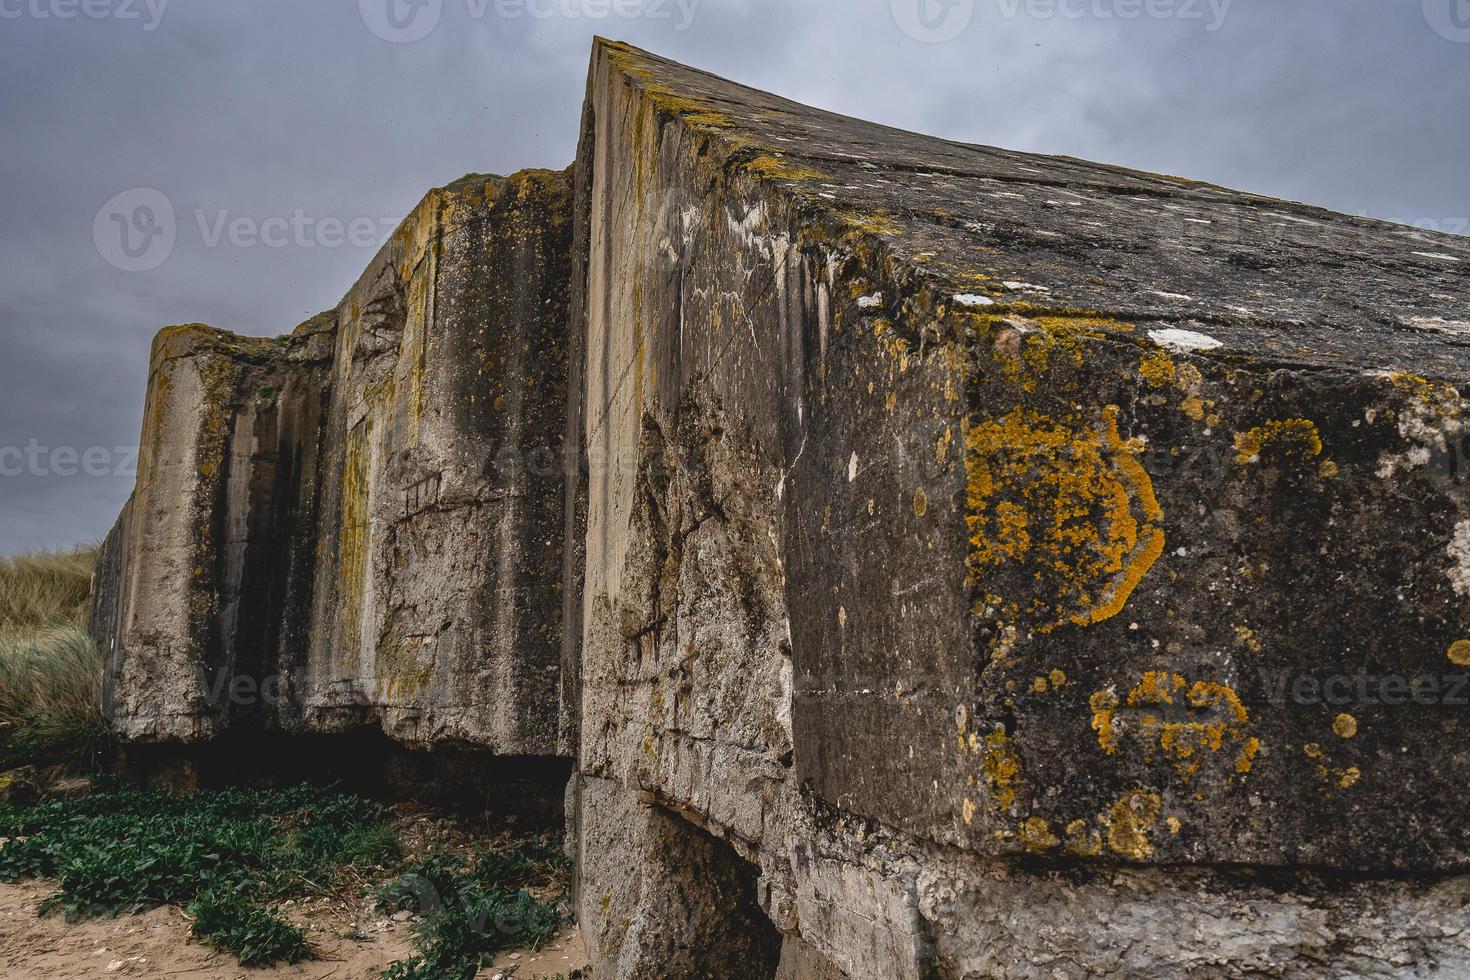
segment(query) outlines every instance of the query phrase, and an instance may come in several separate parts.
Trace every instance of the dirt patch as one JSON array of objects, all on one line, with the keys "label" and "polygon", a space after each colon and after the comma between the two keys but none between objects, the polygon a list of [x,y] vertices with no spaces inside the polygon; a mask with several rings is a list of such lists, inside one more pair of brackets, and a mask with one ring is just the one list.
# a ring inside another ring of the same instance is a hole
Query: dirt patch
[{"label": "dirt patch", "polygon": [[[37,918],[38,905],[54,891],[54,886],[43,881],[0,885],[0,975],[13,980],[76,980],[113,977],[236,978],[292,977],[307,980],[376,980],[388,965],[411,954],[413,945],[408,922],[397,922],[362,908],[357,914],[345,912],[337,902],[308,900],[283,908],[289,919],[306,928],[319,958],[292,966],[248,969],[238,966],[229,954],[219,954],[189,939],[190,919],[180,908],[164,907],[114,919],[103,918],[68,924],[60,914]],[[576,929],[567,929],[539,952],[522,951],[505,954],[479,975],[491,978],[511,968],[516,980],[564,974],[586,965],[586,954]]]}]

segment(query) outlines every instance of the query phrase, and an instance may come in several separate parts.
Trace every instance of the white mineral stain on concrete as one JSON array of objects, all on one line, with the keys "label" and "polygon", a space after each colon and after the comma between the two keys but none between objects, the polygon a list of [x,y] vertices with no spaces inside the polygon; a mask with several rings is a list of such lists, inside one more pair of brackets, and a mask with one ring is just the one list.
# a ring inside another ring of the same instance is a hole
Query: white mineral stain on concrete
[{"label": "white mineral stain on concrete", "polygon": [[1457,524],[1447,552],[1451,561],[1449,572],[1450,580],[1456,594],[1463,597],[1470,596],[1470,520],[1463,520]]},{"label": "white mineral stain on concrete", "polygon": [[1415,329],[1461,336],[1470,335],[1470,321],[1451,320],[1438,317],[1422,317],[1416,316],[1407,318],[1405,322]]},{"label": "white mineral stain on concrete", "polygon": [[1215,349],[1223,346],[1222,342],[1205,334],[1190,330],[1175,328],[1168,328],[1149,331],[1149,337],[1157,344],[1167,349],[1179,352],[1186,352]]}]

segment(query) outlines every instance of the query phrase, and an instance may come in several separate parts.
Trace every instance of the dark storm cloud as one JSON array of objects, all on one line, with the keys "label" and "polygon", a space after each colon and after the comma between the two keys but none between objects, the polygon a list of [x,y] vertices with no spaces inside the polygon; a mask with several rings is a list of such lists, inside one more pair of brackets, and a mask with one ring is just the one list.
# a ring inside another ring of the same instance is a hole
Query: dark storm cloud
[{"label": "dark storm cloud", "polygon": [[[137,442],[149,339],[160,325],[200,320],[247,333],[277,334],[337,300],[369,258],[383,231],[428,189],[470,171],[508,172],[523,166],[564,166],[572,156],[591,34],[606,34],[808,103],[946,137],[1119,163],[1461,232],[1470,206],[1464,171],[1470,155],[1470,3],[1465,0],[802,0],[413,0],[346,0],[165,3],[154,0],[0,0],[0,187],[0,552],[64,545],[104,534],[132,484],[128,446]],[[173,250],[146,272],[117,268],[155,264],[144,204],[162,199],[175,215]],[[121,241],[112,213],[132,222],[136,258],[93,242],[100,207],[120,194],[98,233]]]}]

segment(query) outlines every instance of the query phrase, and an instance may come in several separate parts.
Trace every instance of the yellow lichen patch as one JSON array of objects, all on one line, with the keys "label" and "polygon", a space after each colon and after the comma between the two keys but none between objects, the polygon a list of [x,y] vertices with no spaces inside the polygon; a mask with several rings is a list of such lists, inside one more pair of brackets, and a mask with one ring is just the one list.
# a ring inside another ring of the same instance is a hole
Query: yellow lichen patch
[{"label": "yellow lichen patch", "polygon": [[1162,350],[1154,350],[1144,354],[1140,362],[1139,370],[1141,375],[1148,384],[1153,387],[1163,387],[1173,382],[1175,375],[1175,365],[1171,358]]},{"label": "yellow lichen patch", "polygon": [[150,376],[145,397],[144,427],[139,464],[139,484],[152,479],[155,461],[161,459],[167,436],[166,424],[174,385],[173,373],[176,369],[172,364],[164,363],[156,367]]},{"label": "yellow lichen patch", "polygon": [[650,86],[649,94],[657,110],[669,114],[677,115],[685,124],[696,129],[732,129],[735,124],[727,114],[714,109],[706,103],[678,95],[661,86]]},{"label": "yellow lichen patch", "polygon": [[1243,625],[1237,625],[1234,629],[1239,642],[1245,646],[1253,653],[1261,653],[1263,649],[1263,645],[1259,642],[1254,632],[1250,627]]},{"label": "yellow lichen patch", "polygon": [[967,494],[966,523],[971,545],[969,564],[972,585],[983,588],[987,601],[1009,620],[1025,620],[1042,633],[1068,622],[1087,626],[1119,613],[1141,578],[1163,552],[1164,533],[1152,523],[1163,518],[1147,473],[1136,458],[1139,446],[1118,437],[1116,405],[1106,407],[1101,426],[1082,427],[1060,422],[1020,406],[1001,418],[967,425],[963,434],[966,446]]},{"label": "yellow lichen patch", "polygon": [[1245,465],[1259,462],[1269,457],[1275,460],[1307,459],[1321,455],[1323,446],[1315,424],[1309,419],[1295,418],[1270,421],[1235,435],[1234,442],[1237,463]]},{"label": "yellow lichen patch", "polygon": [[1323,754],[1314,742],[1309,747],[1317,748],[1317,752],[1307,752],[1308,757],[1319,761],[1315,768],[1319,777],[1341,789],[1349,789],[1360,781],[1362,774],[1360,769],[1355,766],[1350,766],[1344,769],[1329,766],[1323,758]]},{"label": "yellow lichen patch", "polygon": [[1409,406],[1408,411],[1424,419],[1434,419],[1441,423],[1461,420],[1465,412],[1465,402],[1454,385],[1440,382],[1434,382],[1420,376],[1405,374],[1398,374],[1391,377],[1390,382],[1397,388],[1406,393],[1418,404]]},{"label": "yellow lichen patch", "polygon": [[1187,362],[1177,364],[1162,350],[1157,349],[1143,353],[1138,372],[1149,386],[1156,388],[1172,387],[1186,395],[1179,404],[1180,410],[1193,421],[1213,425],[1215,417],[1210,414],[1216,402],[1201,397],[1196,391],[1203,378],[1198,368]]},{"label": "yellow lichen patch", "polygon": [[394,623],[387,635],[378,645],[376,652],[377,674],[380,695],[391,703],[397,703],[412,699],[430,684],[433,674],[433,654],[427,647],[427,638],[420,636],[402,636],[398,624]]},{"label": "yellow lichen patch", "polygon": [[1057,847],[1060,843],[1059,838],[1052,832],[1050,824],[1046,819],[1034,816],[1028,818],[1021,823],[1018,836],[1023,846],[1028,850],[1034,852],[1041,852]]},{"label": "yellow lichen patch", "polygon": [[1333,730],[1335,734],[1344,739],[1350,739],[1356,736],[1358,729],[1357,720],[1351,714],[1341,713],[1336,716],[1333,723]]},{"label": "yellow lichen patch", "polygon": [[1085,857],[1095,857],[1102,853],[1102,844],[1101,835],[1095,830],[1089,828],[1087,821],[1079,819],[1071,822],[1065,828],[1067,839],[1066,850],[1075,855]]},{"label": "yellow lichen patch", "polygon": [[1039,676],[1033,679],[1031,686],[1031,692],[1039,694],[1043,694],[1047,692],[1049,688],[1049,683],[1047,677]]},{"label": "yellow lichen patch", "polygon": [[1089,341],[1101,340],[1105,335],[1131,332],[1135,329],[1133,324],[1090,311],[1068,312],[1039,312],[1027,303],[1012,303],[984,312],[963,309],[959,315],[977,336],[988,336],[993,339],[994,355],[1006,378],[1027,393],[1036,391],[1049,371],[1060,361],[1079,368],[1084,364]]},{"label": "yellow lichen patch", "polygon": [[1154,853],[1150,838],[1150,832],[1160,816],[1162,809],[1162,800],[1158,795],[1142,788],[1130,792],[1121,797],[1108,809],[1107,834],[1108,845],[1114,853],[1131,860],[1140,861],[1145,860]]},{"label": "yellow lichen patch", "polygon": [[943,463],[947,457],[948,451],[953,439],[953,431],[951,427],[946,427],[945,432],[937,439],[935,452],[936,462]]},{"label": "yellow lichen patch", "polygon": [[797,181],[795,180],[826,179],[829,175],[822,172],[795,165],[776,155],[766,154],[757,157],[745,164],[745,169],[766,178]]},{"label": "yellow lichen patch", "polygon": [[1001,809],[1009,809],[1014,805],[1016,798],[1016,788],[1021,772],[1020,759],[1003,732],[995,732],[985,737],[985,753],[982,763],[982,770],[989,785],[992,800]]},{"label": "yellow lichen patch", "polygon": [[1319,465],[1318,470],[1319,476],[1325,479],[1330,479],[1336,477],[1339,472],[1339,465],[1335,462],[1331,460],[1324,460]]},{"label": "yellow lichen patch", "polygon": [[1254,759],[1260,748],[1260,740],[1252,735],[1247,741],[1236,761],[1235,768],[1237,773],[1242,774],[1249,772],[1253,765]]},{"label": "yellow lichen patch", "polygon": [[[1121,706],[1139,714],[1135,729],[1147,746],[1147,762],[1157,753],[1168,759],[1186,780],[1198,772],[1207,753],[1215,753],[1238,746],[1234,753],[1233,771],[1242,774],[1249,772],[1260,747],[1259,740],[1246,734],[1249,715],[1236,693],[1226,685],[1202,681],[1190,682],[1180,674],[1149,670],[1123,700]],[[1108,755],[1116,752],[1120,735],[1118,719],[1119,699],[1107,689],[1092,695],[1093,728],[1098,734],[1099,745]],[[1165,720],[1170,709],[1199,713],[1201,720]]]},{"label": "yellow lichen patch", "polygon": [[1304,744],[1303,749],[1304,754],[1309,758],[1314,759],[1321,759],[1323,755],[1320,743],[1312,742]]},{"label": "yellow lichen patch", "polygon": [[346,652],[355,659],[360,650],[360,604],[363,593],[369,547],[368,509],[369,505],[369,441],[372,431],[372,421],[369,417],[362,420],[349,431],[342,477],[339,575],[343,606],[342,641]]},{"label": "yellow lichen patch", "polygon": [[1176,816],[1171,816],[1165,819],[1166,826],[1171,835],[1177,835],[1182,828],[1182,823]]},{"label": "yellow lichen patch", "polygon": [[[1100,622],[1113,616],[1122,610],[1128,598],[1146,573],[1163,553],[1165,543],[1164,532],[1151,524],[1146,524],[1137,530],[1137,545],[1129,555],[1121,573],[1104,593],[1104,600],[1085,613],[1074,617],[1073,621],[1080,624]],[[1125,444],[1119,437],[1117,422],[1119,411],[1116,406],[1107,406],[1105,410],[1106,436],[1109,449],[1113,452],[1119,472],[1146,520],[1153,522],[1162,521],[1163,514],[1154,494],[1149,476],[1137,457],[1142,447],[1132,443]]]},{"label": "yellow lichen patch", "polygon": [[1058,668],[1054,668],[1049,671],[1048,677],[1053,688],[1061,688],[1067,681],[1067,677],[1064,671]]},{"label": "yellow lichen patch", "polygon": [[223,355],[211,355],[204,358],[197,372],[202,391],[199,412],[199,433],[197,446],[196,469],[203,488],[211,487],[223,464],[228,431],[233,414],[232,402],[235,389],[243,372],[242,365]]},{"label": "yellow lichen patch", "polygon": [[1408,373],[1396,373],[1389,377],[1390,383],[1396,388],[1406,393],[1427,405],[1457,406],[1459,401],[1458,392],[1453,385],[1434,382],[1424,377]]},{"label": "yellow lichen patch", "polygon": [[927,497],[923,488],[917,488],[913,496],[913,510],[916,517],[921,518],[924,516],[927,510]]},{"label": "yellow lichen patch", "polygon": [[965,824],[970,825],[978,808],[969,797],[965,797],[962,802],[962,817]]},{"label": "yellow lichen patch", "polygon": [[1120,702],[1112,691],[1104,689],[1093,694],[1088,700],[1093,714],[1092,727],[1097,732],[1099,744],[1106,754],[1111,754],[1116,750],[1117,733],[1112,722]]},{"label": "yellow lichen patch", "polygon": [[1450,644],[1447,655],[1450,662],[1458,666],[1465,666],[1470,667],[1470,639],[1462,639]]},{"label": "yellow lichen patch", "polygon": [[[898,235],[902,232],[897,220],[888,215],[878,213],[866,214],[854,211],[847,210],[837,212],[837,216],[844,226],[845,234],[852,235]],[[820,174],[814,174],[818,177],[825,176]]]}]

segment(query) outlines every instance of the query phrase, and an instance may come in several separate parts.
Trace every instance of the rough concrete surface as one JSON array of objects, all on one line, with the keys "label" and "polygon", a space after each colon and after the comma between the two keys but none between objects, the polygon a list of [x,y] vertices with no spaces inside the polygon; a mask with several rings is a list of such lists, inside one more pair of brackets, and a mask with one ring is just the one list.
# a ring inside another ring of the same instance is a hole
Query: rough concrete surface
[{"label": "rough concrete surface", "polygon": [[565,407],[566,321],[571,199],[567,175],[528,170],[507,178],[472,175],[424,197],[339,306],[278,341],[247,339],[199,326],[164,330],[155,344],[137,490],[104,551],[97,630],[109,651],[114,723],[126,740],[163,742],[205,739],[242,720],[284,731],[341,732],[373,725],[408,747],[469,746],[512,757],[556,755],[561,675],[562,421]]},{"label": "rough concrete surface", "polygon": [[[617,927],[663,911],[641,899],[667,862],[630,830],[646,805],[681,814],[758,874],[758,897],[785,944],[783,975],[856,977],[1457,975],[1464,970],[1465,714],[1448,695],[1464,680],[1470,504],[1462,472],[1468,247],[1463,241],[1165,177],[928,139],[802,107],[611,43],[594,51],[577,180],[586,256],[581,404],[588,489],[582,610],[579,832],[638,851],[641,889],[591,859],[581,873],[581,912],[600,975],[642,975]],[[1422,703],[1370,703],[1388,678],[1439,685]]]},{"label": "rough concrete surface", "polygon": [[[111,651],[114,724],[133,742],[203,740],[245,723],[320,734],[377,728],[408,747],[476,746],[502,756],[575,756],[566,809],[578,865],[576,910],[598,978],[1457,977],[1470,973],[1470,810],[1470,683],[1470,243],[1165,176],[926,138],[800,106],[608,41],[596,43],[574,171],[467,179],[428,195],[337,309],[277,343],[175,327],[156,344],[138,489],[103,553],[96,629]],[[272,711],[211,704],[192,679],[198,665],[279,673],[286,694]]]}]

